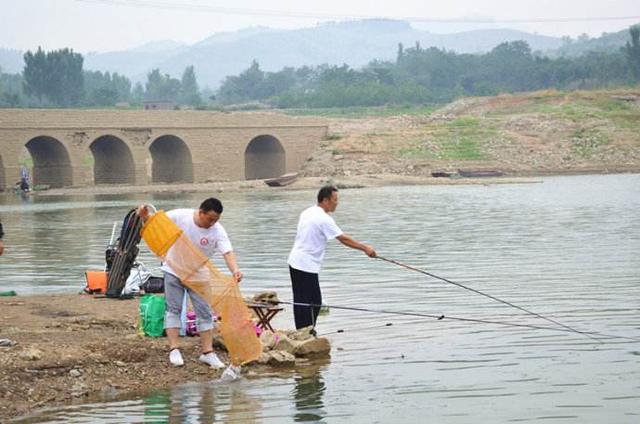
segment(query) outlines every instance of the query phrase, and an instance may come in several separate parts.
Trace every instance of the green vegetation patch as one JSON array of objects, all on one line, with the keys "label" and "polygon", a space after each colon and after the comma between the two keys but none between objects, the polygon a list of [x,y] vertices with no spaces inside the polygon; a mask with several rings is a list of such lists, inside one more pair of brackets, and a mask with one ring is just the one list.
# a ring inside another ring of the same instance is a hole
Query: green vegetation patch
[{"label": "green vegetation patch", "polygon": [[84,166],[88,166],[93,167],[95,163],[95,159],[93,155],[87,155],[83,158],[82,162]]},{"label": "green vegetation patch", "polygon": [[628,111],[632,109],[631,105],[627,102],[623,100],[611,98],[602,98],[595,101],[594,104],[600,109],[606,112],[613,112]]},{"label": "green vegetation patch", "polygon": [[597,111],[592,104],[577,100],[577,101],[565,104],[559,106],[556,112],[559,118],[565,119],[569,120],[573,122],[579,122],[587,119],[599,117]]},{"label": "green vegetation patch", "polygon": [[33,160],[31,156],[25,156],[27,157],[21,156],[18,161],[18,164],[27,168],[28,169],[33,169]]},{"label": "green vegetation patch", "polygon": [[634,113],[630,112],[624,113],[613,113],[607,117],[617,126],[622,129],[635,131],[636,132],[640,132],[640,110]]},{"label": "green vegetation patch", "polygon": [[478,118],[470,117],[462,117],[442,125],[432,126],[430,134],[426,139],[412,141],[407,148],[400,151],[401,155],[409,158],[451,160],[478,160],[487,159],[482,146],[497,134],[494,128],[482,126]]},{"label": "green vegetation patch", "polygon": [[317,116],[331,118],[357,118],[380,117],[384,117],[400,115],[429,115],[440,106],[435,105],[421,106],[405,105],[407,106],[360,107],[358,106],[348,107],[301,109],[289,109],[283,110],[283,114],[294,116]]},{"label": "green vegetation patch", "polygon": [[590,157],[598,151],[601,147],[611,143],[608,135],[596,129],[580,129],[575,131],[570,139],[572,150],[578,155],[584,158]]}]

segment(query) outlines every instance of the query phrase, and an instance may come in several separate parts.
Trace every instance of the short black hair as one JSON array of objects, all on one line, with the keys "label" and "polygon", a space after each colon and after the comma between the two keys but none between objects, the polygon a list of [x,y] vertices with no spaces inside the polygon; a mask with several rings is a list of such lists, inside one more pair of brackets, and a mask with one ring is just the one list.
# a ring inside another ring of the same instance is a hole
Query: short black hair
[{"label": "short black hair", "polygon": [[328,199],[331,198],[333,192],[338,192],[338,189],[334,186],[328,185],[323,187],[318,191],[317,198],[318,203],[321,203],[324,199]]},{"label": "short black hair", "polygon": [[216,198],[212,197],[203,201],[200,206],[199,209],[206,213],[213,210],[214,211],[220,215],[223,211],[223,206],[221,202]]}]

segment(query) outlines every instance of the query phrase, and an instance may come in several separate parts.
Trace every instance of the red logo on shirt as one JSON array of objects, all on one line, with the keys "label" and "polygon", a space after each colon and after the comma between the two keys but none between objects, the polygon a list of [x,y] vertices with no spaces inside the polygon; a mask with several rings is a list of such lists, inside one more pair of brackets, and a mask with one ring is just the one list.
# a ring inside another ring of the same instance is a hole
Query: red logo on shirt
[{"label": "red logo on shirt", "polygon": [[209,244],[209,240],[205,237],[202,237],[200,240],[201,247],[202,246],[207,246]]}]

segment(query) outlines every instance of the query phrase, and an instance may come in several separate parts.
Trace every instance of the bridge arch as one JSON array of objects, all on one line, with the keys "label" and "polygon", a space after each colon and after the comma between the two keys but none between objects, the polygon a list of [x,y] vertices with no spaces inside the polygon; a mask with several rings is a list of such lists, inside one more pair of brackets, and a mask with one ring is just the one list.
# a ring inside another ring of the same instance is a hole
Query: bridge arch
[{"label": "bridge arch", "polygon": [[280,176],[286,172],[286,154],[283,146],[279,140],[275,137],[270,135],[261,135],[252,139],[247,146],[245,150],[245,179],[249,180],[254,179],[262,179]]},{"label": "bridge arch", "polygon": [[71,161],[69,153],[65,145],[54,137],[47,136],[42,136],[33,137],[25,145],[33,161],[33,169],[32,182],[34,185],[41,184],[46,184],[53,188],[58,188],[73,185]]},{"label": "bridge arch", "polygon": [[163,135],[152,142],[149,149],[152,159],[152,182],[162,182],[166,183],[181,182],[185,182],[190,183],[194,182],[193,163],[192,155],[190,150],[186,143],[179,137],[172,135]]},{"label": "bridge arch", "polygon": [[94,158],[94,184],[135,184],[135,167],[132,153],[128,145],[121,139],[112,135],[104,135],[97,138],[91,143],[90,148]]}]

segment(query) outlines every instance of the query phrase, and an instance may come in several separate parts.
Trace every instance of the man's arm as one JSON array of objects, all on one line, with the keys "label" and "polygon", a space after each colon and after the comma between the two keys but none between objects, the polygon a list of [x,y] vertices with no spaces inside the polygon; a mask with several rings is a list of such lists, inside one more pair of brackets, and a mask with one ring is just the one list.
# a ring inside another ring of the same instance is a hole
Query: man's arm
[{"label": "man's arm", "polygon": [[346,234],[341,235],[336,237],[338,241],[339,241],[344,245],[348,247],[362,251],[370,257],[376,257],[376,253],[373,247],[359,242],[355,240]]},{"label": "man's arm", "polygon": [[229,251],[223,255],[226,264],[229,270],[233,275],[233,276],[238,284],[242,280],[243,276],[242,272],[240,271],[236,261],[235,255],[233,251]]}]

